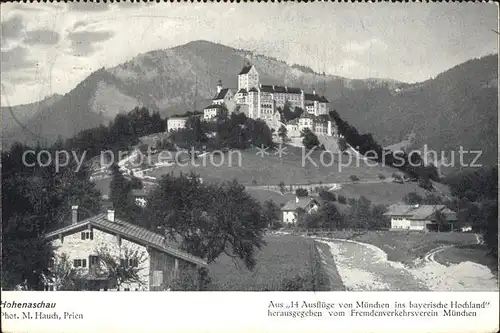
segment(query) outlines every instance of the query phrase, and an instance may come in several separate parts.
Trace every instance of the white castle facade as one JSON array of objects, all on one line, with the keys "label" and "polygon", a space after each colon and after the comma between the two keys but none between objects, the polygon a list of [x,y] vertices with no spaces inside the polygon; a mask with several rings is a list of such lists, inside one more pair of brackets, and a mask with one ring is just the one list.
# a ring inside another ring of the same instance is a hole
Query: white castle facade
[{"label": "white castle facade", "polygon": [[[220,80],[217,86],[217,93],[214,97],[211,105],[205,108],[203,118],[208,121],[213,120],[223,109],[224,104],[229,113],[238,112],[243,112],[250,118],[264,120],[270,128],[276,131],[283,125],[287,128],[287,136],[297,138],[304,129],[308,128],[318,135],[336,136],[336,127],[329,118],[327,108],[328,100],[323,96],[317,95],[314,89],[310,94],[299,88],[275,85],[264,85],[259,82],[259,74],[255,66],[249,64],[244,66],[238,75],[238,90],[234,95],[230,88],[224,88]],[[292,112],[297,107],[304,111],[300,117],[287,122],[283,120],[279,109],[283,110],[287,102]]]}]

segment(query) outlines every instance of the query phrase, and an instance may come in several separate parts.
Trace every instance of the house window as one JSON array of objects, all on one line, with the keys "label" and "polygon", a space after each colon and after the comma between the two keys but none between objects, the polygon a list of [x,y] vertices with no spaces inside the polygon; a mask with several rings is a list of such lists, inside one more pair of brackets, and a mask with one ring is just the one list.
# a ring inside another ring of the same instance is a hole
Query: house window
[{"label": "house window", "polygon": [[75,268],[80,267],[86,267],[87,262],[86,259],[75,259],[74,258],[73,265]]},{"label": "house window", "polygon": [[90,255],[89,258],[89,267],[98,266],[99,262],[99,257],[94,255]]},{"label": "house window", "polygon": [[134,258],[129,258],[131,259],[120,259],[120,262],[123,267],[138,267],[138,259]]},{"label": "house window", "polygon": [[88,239],[93,240],[93,231],[83,231],[85,232],[81,232],[81,238],[82,240],[86,240]]},{"label": "house window", "polygon": [[124,291],[130,291],[130,288],[124,288]]}]

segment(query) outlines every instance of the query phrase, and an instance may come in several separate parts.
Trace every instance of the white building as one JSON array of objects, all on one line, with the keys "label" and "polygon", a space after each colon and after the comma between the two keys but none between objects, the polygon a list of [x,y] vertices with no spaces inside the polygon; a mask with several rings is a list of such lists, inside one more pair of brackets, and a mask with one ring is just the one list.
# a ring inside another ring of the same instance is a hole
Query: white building
[{"label": "white building", "polygon": [[221,80],[219,80],[217,86],[217,92],[213,99],[213,104],[219,105],[226,104],[232,100],[234,96],[230,88],[224,88]]},{"label": "white building", "polygon": [[416,230],[420,231],[427,230],[437,230],[438,227],[436,219],[436,212],[440,212],[444,216],[445,220],[449,225],[457,221],[456,213],[443,205],[406,205],[394,204],[389,207],[387,212],[383,215],[390,218],[391,222],[391,229],[400,230]]},{"label": "white building", "polygon": [[181,129],[186,128],[186,124],[188,119],[188,117],[178,116],[173,116],[167,119],[167,129],[169,132],[174,131]]},{"label": "white building", "polygon": [[[114,290],[119,289],[117,283],[109,273],[108,267],[99,255],[105,253],[115,258],[120,265],[136,267],[140,280],[136,282],[126,282],[120,285],[119,290],[132,291],[166,290],[170,288],[182,270],[195,270],[199,267],[206,267],[206,261],[179,249],[179,244],[169,240],[162,235],[136,225],[115,218],[113,210],[78,222],[78,206],[72,206],[72,224],[49,233],[44,237],[53,245],[56,259],[51,265],[53,269],[63,257],[67,258],[74,271],[72,278],[76,281],[83,281],[94,290]],[[49,277],[46,284],[45,290],[57,290],[57,282],[54,277]]]},{"label": "white building", "polygon": [[311,213],[316,211],[319,207],[318,201],[313,198],[309,197],[297,197],[294,199],[289,201],[281,208],[282,216],[282,222],[288,224],[296,224],[298,220],[300,212],[307,213]]},{"label": "white building", "polygon": [[222,114],[224,111],[224,109],[222,105],[218,104],[213,104],[203,109],[203,118],[205,121],[209,121],[212,120],[218,115]]}]

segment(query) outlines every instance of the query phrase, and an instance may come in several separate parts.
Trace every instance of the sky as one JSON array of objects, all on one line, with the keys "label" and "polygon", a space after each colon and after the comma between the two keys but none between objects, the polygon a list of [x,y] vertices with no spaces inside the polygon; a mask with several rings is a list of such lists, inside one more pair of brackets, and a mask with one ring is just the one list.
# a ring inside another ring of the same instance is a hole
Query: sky
[{"label": "sky", "polygon": [[277,3],[272,4],[256,3],[185,3],[121,3],[98,3],[2,3],[0,12],[1,24],[1,69],[2,105],[18,105],[40,100],[49,95],[67,93],[92,72],[103,67],[109,68],[129,60],[139,54],[153,50],[169,48],[196,40],[206,40],[275,57],[289,63],[309,66],[316,71],[351,78],[389,78],[411,83],[425,80],[467,60],[498,52],[498,36],[492,29],[498,31],[498,5],[491,3]]}]

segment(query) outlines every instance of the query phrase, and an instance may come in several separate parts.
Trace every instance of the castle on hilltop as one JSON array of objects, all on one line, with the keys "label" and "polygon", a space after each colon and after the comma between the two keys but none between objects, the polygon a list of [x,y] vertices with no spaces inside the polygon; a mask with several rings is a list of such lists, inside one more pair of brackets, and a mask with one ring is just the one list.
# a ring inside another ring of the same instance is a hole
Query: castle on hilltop
[{"label": "castle on hilltop", "polygon": [[[259,82],[259,73],[254,65],[246,64],[238,74],[238,90],[234,95],[230,88],[225,88],[219,79],[217,86],[217,92],[214,97],[211,105],[205,108],[203,118],[209,122],[225,109],[230,113],[237,112],[244,113],[250,118],[264,120],[271,129],[277,130],[283,125],[287,127],[288,137],[299,136],[303,129],[307,128],[319,135],[336,136],[336,127],[329,118],[327,108],[328,101],[325,97],[320,95],[313,89],[311,94],[299,88],[275,85],[264,85]],[[298,108],[304,111],[301,116],[288,122],[285,122],[280,111],[284,108],[287,102],[292,111]]]}]

